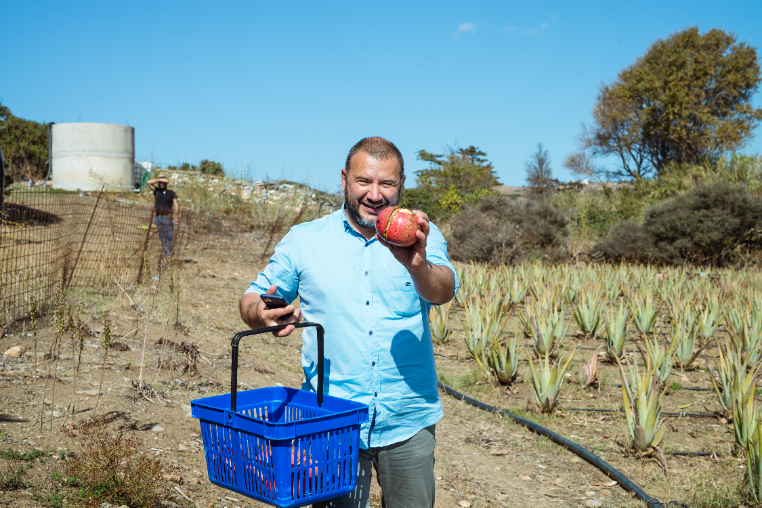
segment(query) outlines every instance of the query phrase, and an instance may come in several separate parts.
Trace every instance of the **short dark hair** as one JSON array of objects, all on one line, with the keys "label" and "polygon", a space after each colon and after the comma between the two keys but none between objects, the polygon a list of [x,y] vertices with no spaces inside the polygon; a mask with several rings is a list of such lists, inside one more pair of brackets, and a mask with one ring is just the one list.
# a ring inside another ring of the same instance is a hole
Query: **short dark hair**
[{"label": "short dark hair", "polygon": [[349,173],[351,160],[353,156],[360,152],[364,152],[373,157],[380,160],[387,160],[392,158],[396,158],[400,166],[401,170],[400,177],[404,175],[404,162],[403,157],[400,151],[392,142],[380,137],[366,137],[357,142],[349,151],[345,164],[346,173]]}]

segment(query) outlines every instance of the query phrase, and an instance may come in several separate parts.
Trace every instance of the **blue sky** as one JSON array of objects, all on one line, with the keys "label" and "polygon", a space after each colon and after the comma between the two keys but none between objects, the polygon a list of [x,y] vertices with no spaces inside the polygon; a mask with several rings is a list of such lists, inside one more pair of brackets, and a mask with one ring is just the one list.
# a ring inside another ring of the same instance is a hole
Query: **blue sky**
[{"label": "blue sky", "polygon": [[[39,121],[118,123],[136,127],[136,157],[168,164],[207,158],[221,161],[230,175],[245,169],[252,178],[286,178],[335,192],[347,150],[361,137],[380,134],[396,143],[405,157],[410,184],[424,163],[415,159],[419,149],[437,152],[448,146],[476,145],[487,153],[504,185],[524,185],[524,163],[539,141],[550,151],[555,176],[565,181],[574,177],[561,166],[564,158],[573,151],[581,122],[588,122],[599,84],[610,81],[654,42],[686,27],[721,28],[734,32],[740,40],[758,48],[762,45],[762,1],[548,2],[242,2],[226,1],[76,2],[3,0],[0,4],[0,100],[18,116]],[[761,131],[747,150],[762,153]],[[755,105],[762,106],[759,92],[754,98]]]}]

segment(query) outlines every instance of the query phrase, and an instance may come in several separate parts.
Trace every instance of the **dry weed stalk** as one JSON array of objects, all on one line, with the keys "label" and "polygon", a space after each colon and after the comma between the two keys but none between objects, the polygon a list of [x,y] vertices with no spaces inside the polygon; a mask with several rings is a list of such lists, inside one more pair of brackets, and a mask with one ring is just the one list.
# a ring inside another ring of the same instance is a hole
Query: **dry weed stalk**
[{"label": "dry weed stalk", "polygon": [[65,303],[60,278],[56,285],[54,297],[54,340],[51,349],[53,356],[51,356],[43,392],[40,403],[40,414],[39,418],[40,424],[40,429],[42,429],[45,398],[47,392],[48,380],[51,378],[50,371],[55,360],[55,367],[53,378],[51,409],[51,431],[52,429],[52,423],[55,400],[55,387],[57,379],[57,364],[58,356],[57,345],[60,341],[60,337],[63,333],[65,329],[65,325],[63,317]]},{"label": "dry weed stalk", "polygon": [[105,310],[103,312],[103,324],[104,328],[103,335],[103,341],[102,345],[104,350],[102,367],[98,393],[92,415],[95,415],[102,389],[103,380],[105,372],[108,353],[111,343],[111,324],[109,315],[109,311]]},{"label": "dry weed stalk", "polygon": [[78,305],[75,317],[75,324],[76,336],[78,340],[79,352],[77,359],[74,375],[74,381],[72,394],[71,413],[70,421],[73,422],[73,418],[75,413],[76,395],[76,384],[81,363],[81,357],[84,344],[84,340],[83,325],[81,317],[81,305]]},{"label": "dry weed stalk", "polygon": [[[144,333],[139,374],[138,383],[142,383],[142,377],[144,365],[145,346],[146,346],[148,328],[150,321],[155,301],[156,295],[158,291],[158,281],[157,284],[152,288],[153,290],[151,297],[151,305],[149,310],[146,314],[146,319]],[[150,276],[150,265],[147,253],[144,253],[144,271],[149,282],[152,280]]]},{"label": "dry weed stalk", "polygon": [[[168,284],[169,296],[167,310],[167,315],[165,325],[165,338],[168,334],[172,302],[175,290],[174,271],[174,265],[172,256],[170,255],[167,261],[168,267]],[[159,372],[160,371],[165,350],[166,341],[163,341],[158,364],[153,377],[152,384],[156,382]]]}]

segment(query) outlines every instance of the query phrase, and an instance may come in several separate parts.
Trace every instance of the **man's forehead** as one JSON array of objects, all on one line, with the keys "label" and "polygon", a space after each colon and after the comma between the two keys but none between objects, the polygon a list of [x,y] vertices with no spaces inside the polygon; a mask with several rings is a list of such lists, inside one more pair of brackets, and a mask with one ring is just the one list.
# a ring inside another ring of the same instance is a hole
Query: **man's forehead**
[{"label": "man's forehead", "polygon": [[381,158],[371,155],[364,151],[360,151],[354,155],[350,161],[350,167],[347,172],[356,173],[370,171],[375,172],[374,170],[381,168],[386,169],[394,169],[394,178],[399,178],[401,175],[401,168],[399,162],[396,157]]}]

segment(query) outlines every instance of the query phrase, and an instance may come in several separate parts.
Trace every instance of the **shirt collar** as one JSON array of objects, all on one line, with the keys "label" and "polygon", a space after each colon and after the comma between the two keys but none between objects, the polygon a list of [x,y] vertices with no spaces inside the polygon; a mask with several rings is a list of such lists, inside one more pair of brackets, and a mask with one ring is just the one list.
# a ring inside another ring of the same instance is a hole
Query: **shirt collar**
[{"label": "shirt collar", "polygon": [[343,203],[339,212],[343,221],[344,231],[356,236],[364,241],[364,242],[369,243],[373,242],[378,239],[374,237],[369,240],[365,239],[365,237],[356,230],[354,228],[349,221],[346,211],[346,203]]}]

